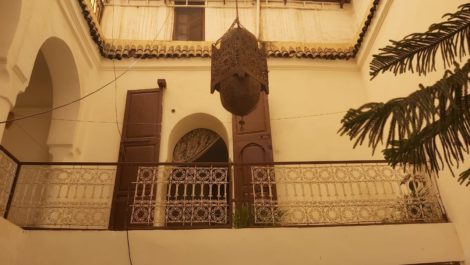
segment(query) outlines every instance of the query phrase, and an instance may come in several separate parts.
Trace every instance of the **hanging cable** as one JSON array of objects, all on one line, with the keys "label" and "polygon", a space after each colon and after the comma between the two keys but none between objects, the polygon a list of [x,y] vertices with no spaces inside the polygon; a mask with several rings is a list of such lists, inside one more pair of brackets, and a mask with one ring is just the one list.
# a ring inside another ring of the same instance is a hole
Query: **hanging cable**
[{"label": "hanging cable", "polygon": [[[121,132],[118,120],[117,101],[117,80],[115,60],[112,60],[114,79],[114,105],[115,123],[117,131],[120,137],[121,140],[122,138],[122,132]],[[133,261],[131,253],[131,249],[129,235],[129,231],[127,223],[128,223],[129,217],[128,211],[130,183],[128,183],[128,189],[126,201],[126,211],[125,218],[126,216],[125,224],[126,238],[127,248],[128,260],[130,265],[133,265]],[[114,41],[115,14],[115,5],[113,5],[112,12],[112,42],[111,47],[113,47]],[[122,152],[123,158],[125,161],[125,150],[123,148]]]},{"label": "hanging cable", "polygon": [[[97,93],[115,82],[115,81],[120,79],[130,71],[140,61],[134,58],[132,63],[128,65],[126,69],[112,80],[99,87],[95,90],[83,96],[69,102],[51,108],[43,111],[14,118],[1,121],[0,120],[0,124],[4,124],[8,122],[12,122],[26,119],[46,114],[54,111],[55,110],[64,108],[73,104],[81,101]],[[150,41],[156,41],[159,35],[167,23],[170,16],[170,12],[167,12],[166,18],[162,23],[161,27],[157,31],[155,37]]]},{"label": "hanging cable", "polygon": [[32,135],[22,126],[18,123],[13,123],[12,126],[16,126],[17,127],[28,137],[43,151],[47,154],[49,153],[48,147],[46,146],[37,139]]},{"label": "hanging cable", "polygon": [[[292,120],[308,118],[335,115],[344,113],[348,112],[345,110],[343,111],[331,112],[311,114],[294,116],[281,117],[277,118],[271,118],[270,121],[288,120]],[[52,118],[51,120],[67,122],[74,122],[98,124],[110,124],[114,125],[117,121],[104,121],[84,120],[74,119],[56,118]],[[141,122],[128,122],[127,125],[162,125],[163,123]],[[227,123],[229,124],[233,122],[229,121],[222,121],[222,123]],[[48,118],[36,118],[39,119],[50,119]],[[258,121],[258,119],[253,119],[255,120],[249,120],[252,121]],[[259,119],[259,121],[264,121],[264,119]],[[122,121],[117,123],[122,124]]]},{"label": "hanging cable", "polygon": [[[116,81],[113,79],[97,89],[79,98],[64,104],[39,112],[14,118],[1,121],[0,120],[0,124],[4,124],[8,122],[12,122],[26,119],[38,116],[49,113],[55,110],[63,108],[78,102],[87,98],[97,93],[105,88],[114,82]],[[130,70],[130,68],[125,71],[116,77],[116,80],[120,79],[120,78]]]}]

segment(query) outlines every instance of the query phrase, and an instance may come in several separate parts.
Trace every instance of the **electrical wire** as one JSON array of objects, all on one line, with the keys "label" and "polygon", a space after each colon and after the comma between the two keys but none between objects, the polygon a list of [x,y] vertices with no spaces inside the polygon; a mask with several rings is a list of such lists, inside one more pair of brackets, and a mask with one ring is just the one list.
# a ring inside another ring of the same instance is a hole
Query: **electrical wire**
[{"label": "electrical wire", "polygon": [[271,119],[272,121],[283,120],[288,120],[299,119],[315,117],[326,116],[335,115],[345,113],[348,111],[338,111],[336,112],[320,113],[316,114],[312,114],[295,116],[286,117],[276,118]]},{"label": "electrical wire", "polygon": [[[117,99],[117,81],[115,81],[114,84],[114,108],[115,120],[116,128],[120,137],[121,139],[122,137],[122,133],[119,125],[118,116]],[[116,79],[116,69],[115,64],[113,59],[113,70],[114,76]]]},{"label": "electrical wire", "polygon": [[17,127],[37,145],[40,149],[48,154],[49,152],[48,147],[46,146],[37,139],[32,135],[22,126],[18,123],[15,123],[11,125]]},{"label": "electrical wire", "polygon": [[[336,112],[331,112],[311,114],[294,116],[290,116],[277,118],[271,118],[270,121],[290,120],[310,118],[335,115],[346,113],[348,111],[338,111]],[[50,120],[69,122],[74,122],[98,124],[110,124],[114,125],[117,121],[103,121],[87,120],[73,119],[57,118],[53,118]],[[129,122],[125,124],[132,125],[161,125],[164,123],[140,122]],[[231,121],[222,121],[222,123],[230,124],[233,122]],[[252,121],[264,121],[264,119],[256,119],[254,120],[249,120]],[[50,119],[48,118],[35,118],[38,119]],[[118,122],[118,124],[122,124],[122,122]]]},{"label": "electrical wire", "polygon": [[0,121],[0,124],[5,124],[5,123],[17,121],[26,119],[42,115],[52,112],[52,111],[66,107],[83,100],[95,94],[112,84],[123,76],[128,72],[130,71],[131,67],[133,67],[137,61],[137,59],[133,64],[128,67],[125,71],[120,74],[114,79],[101,86],[97,89],[81,97],[67,103],[39,112],[22,116],[15,118]]},{"label": "electrical wire", "polygon": [[[133,69],[135,65],[140,61],[134,58],[132,63],[128,65],[128,66],[123,72],[118,75],[112,80],[99,87],[95,90],[83,96],[69,102],[51,108],[43,111],[14,118],[1,121],[0,120],[0,124],[4,124],[8,122],[12,122],[26,119],[46,114],[54,111],[55,110],[60,109],[81,101],[97,93],[112,84],[117,80],[118,80],[128,73],[132,69]],[[166,17],[161,26],[156,32],[155,37],[150,41],[156,41],[161,32],[168,21],[171,12],[167,12]],[[114,11],[113,12],[113,21],[114,19]],[[113,25],[113,32],[114,30],[114,23]],[[114,10],[114,4],[112,9]]]},{"label": "electrical wire", "polygon": [[[114,115],[115,121],[89,121],[69,119],[52,118],[51,120],[55,120],[76,122],[99,123],[111,123],[115,124],[119,135],[122,137],[122,133],[119,124],[117,106],[117,81],[125,75],[136,65],[138,61],[136,58],[121,74],[117,75],[115,61],[112,59],[114,79],[99,87],[93,91],[83,96],[64,104],[59,105],[43,111],[14,118],[0,121],[0,124],[28,119],[46,114],[58,109],[64,108],[81,101],[99,92],[110,85],[114,84]],[[129,199],[129,191],[127,195],[126,214],[126,237],[128,253],[128,257],[130,265],[134,265],[131,254],[131,249],[129,237],[128,223],[129,215],[128,211]],[[324,113],[291,117],[278,118],[270,120],[281,120],[305,118],[311,117],[331,115],[342,113],[346,111],[342,111],[340,112]],[[165,26],[170,15],[170,12],[167,12],[167,15],[156,35],[153,40],[156,40],[161,31]],[[112,21],[112,47],[114,42],[115,8],[113,4]],[[39,144],[33,136],[28,133],[25,129],[18,124],[15,124],[21,129],[39,146]],[[238,1],[236,1],[236,21],[239,25],[238,6]],[[140,124],[148,124],[146,123],[137,123]]]},{"label": "electrical wire", "polygon": [[[130,183],[128,183],[127,195],[126,202],[125,226],[126,236],[127,250],[129,265],[133,265],[133,261],[131,253],[131,248],[130,244],[128,224],[129,216],[128,209],[129,201],[129,197]],[[112,60],[114,80],[114,116],[115,120],[114,122],[116,126],[117,132],[122,140],[122,133],[120,129],[118,118],[117,103],[117,82],[116,67],[115,62],[116,61]],[[114,42],[115,12],[115,7],[113,4],[112,11],[112,30],[111,34],[112,36],[111,47],[113,47]],[[125,151],[126,150],[122,149],[123,160],[125,161]],[[120,151],[119,156],[121,153],[121,149]]]},{"label": "electrical wire", "polygon": [[[126,214],[125,227],[126,235],[127,249],[129,264],[133,265],[133,261],[131,253],[131,247],[129,235],[129,229],[128,227],[129,217],[130,185],[132,183],[128,183],[127,195],[126,202]],[[121,140],[122,138],[122,132],[120,128],[120,124],[118,119],[117,96],[117,90],[118,92],[117,83],[117,78],[115,60],[112,61],[113,66],[114,82],[114,112],[115,122],[116,128]],[[156,34],[153,40],[156,40],[166,24],[167,24],[170,14],[171,13],[167,11],[166,17],[161,26],[156,32]],[[114,42],[115,11],[115,7],[113,4],[112,35],[112,45]],[[124,161],[126,156],[125,149],[122,149],[122,154]]]}]

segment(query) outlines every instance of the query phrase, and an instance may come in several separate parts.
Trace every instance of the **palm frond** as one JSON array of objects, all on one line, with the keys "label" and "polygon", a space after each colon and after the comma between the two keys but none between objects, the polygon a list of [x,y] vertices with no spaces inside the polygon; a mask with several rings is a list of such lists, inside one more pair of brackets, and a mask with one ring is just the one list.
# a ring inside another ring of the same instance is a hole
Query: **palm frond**
[{"label": "palm frond", "polygon": [[460,174],[459,177],[458,181],[462,184],[466,184],[464,183],[467,182],[466,185],[466,186],[470,186],[470,168]]},{"label": "palm frond", "polygon": [[410,165],[419,170],[425,170],[429,172],[436,172],[443,168],[444,162],[452,172],[452,166],[459,166],[460,161],[464,161],[464,155],[469,152],[470,142],[470,136],[469,132],[470,126],[470,116],[468,111],[462,112],[457,105],[451,105],[446,117],[441,119],[410,135],[409,139],[404,139],[392,141],[389,148],[385,149],[383,152],[387,161],[393,166],[399,165],[408,166]]},{"label": "palm frond", "polygon": [[[406,167],[411,166],[416,169],[437,172],[446,165],[451,168],[464,160],[464,155],[470,151],[470,95],[468,95],[468,88],[470,68],[470,59],[461,69],[457,64],[454,72],[446,71],[443,78],[430,87],[422,87],[407,97],[393,99],[385,103],[368,103],[357,109],[350,109],[342,120],[342,126],[338,133],[342,135],[348,135],[351,140],[355,139],[355,146],[362,144],[366,139],[373,151],[385,141],[385,147],[384,154],[386,159],[392,166],[401,165]],[[468,175],[463,175],[462,179],[468,179]]]},{"label": "palm frond", "polygon": [[368,140],[368,145],[374,150],[385,141],[386,147],[393,142],[408,139],[417,132],[441,119],[446,119],[450,114],[448,110],[451,108],[457,108],[461,111],[465,111],[465,106],[470,106],[466,96],[468,93],[468,75],[470,71],[470,59],[461,69],[457,66],[455,72],[447,71],[443,78],[433,85],[428,87],[420,86],[420,89],[412,93],[408,97],[392,99],[386,103],[368,103],[357,109],[350,109],[341,121],[342,126],[338,132],[342,135],[348,135],[351,140],[355,139],[354,146],[361,145],[366,140]]},{"label": "palm frond", "polygon": [[470,50],[470,3],[459,6],[461,7],[456,13],[443,15],[447,21],[431,25],[427,32],[410,34],[400,41],[391,41],[392,45],[382,48],[379,54],[373,56],[373,60],[370,64],[370,71],[371,79],[375,78],[380,72],[391,71],[396,75],[409,71],[413,72],[416,71],[421,75],[436,70],[436,54],[440,51],[442,59],[446,68],[452,65],[456,58],[462,59]]}]

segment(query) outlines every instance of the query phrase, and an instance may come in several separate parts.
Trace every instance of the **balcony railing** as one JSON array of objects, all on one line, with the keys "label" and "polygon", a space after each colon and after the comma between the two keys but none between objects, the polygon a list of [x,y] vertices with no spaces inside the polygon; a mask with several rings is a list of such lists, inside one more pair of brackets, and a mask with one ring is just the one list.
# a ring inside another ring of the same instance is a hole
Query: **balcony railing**
[{"label": "balcony railing", "polygon": [[254,200],[254,224],[291,225],[332,225],[386,223],[439,222],[443,220],[443,216],[438,193],[429,175],[406,173],[399,169],[394,169],[385,164],[368,164],[327,164],[294,166],[252,167],[252,177]]},{"label": "balcony railing", "polygon": [[106,229],[108,225],[116,170],[115,166],[79,166],[52,165],[27,165],[21,166],[16,184],[13,198],[10,208],[8,219],[19,226],[26,227],[51,228],[87,228]]},{"label": "balcony railing", "polygon": [[157,166],[153,167],[139,167],[138,172],[133,199],[130,224],[147,224],[153,226],[169,226],[173,225],[184,226],[192,226],[199,225],[214,226],[227,225],[231,216],[229,204],[230,200],[228,171],[228,167],[213,167]]},{"label": "balcony railing", "polygon": [[[169,163],[149,164],[131,164],[133,172],[127,173],[136,176],[132,183],[124,205],[128,205],[128,213],[123,217],[132,229],[135,225],[140,229],[171,228],[253,227],[268,226],[309,226],[445,222],[446,218],[434,179],[427,174],[405,173],[400,168],[394,169],[382,162],[370,161],[302,162],[272,163],[267,165],[215,164],[173,164]],[[0,151],[0,204],[3,215],[17,225],[28,228],[93,229],[108,229],[112,205],[116,174],[127,163],[21,163],[4,151]]]},{"label": "balcony railing", "polygon": [[18,169],[18,161],[10,153],[0,146],[0,216],[5,216],[8,208],[11,201],[11,193],[13,185]]}]

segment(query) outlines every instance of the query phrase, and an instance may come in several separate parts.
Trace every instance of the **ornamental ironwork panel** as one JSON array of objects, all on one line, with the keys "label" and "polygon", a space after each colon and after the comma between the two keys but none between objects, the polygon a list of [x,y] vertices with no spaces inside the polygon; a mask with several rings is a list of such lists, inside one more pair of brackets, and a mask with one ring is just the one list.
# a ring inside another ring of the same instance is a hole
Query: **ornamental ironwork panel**
[{"label": "ornamental ironwork panel", "polygon": [[17,163],[2,150],[0,148],[0,216],[5,216],[6,209],[12,188],[13,183],[16,173],[18,167]]},{"label": "ornamental ironwork panel", "polygon": [[441,222],[445,220],[438,193],[433,179],[429,175],[421,174],[404,173],[401,169],[394,169],[384,164],[335,164],[323,165],[252,167],[252,182],[254,201],[253,208],[255,224],[265,224],[286,226],[293,225],[329,225],[352,224]]},{"label": "ornamental ironwork panel", "polygon": [[161,166],[157,167],[139,167],[137,179],[135,184],[134,197],[131,206],[131,224],[146,224],[154,226],[190,226],[201,225],[206,226],[225,225],[229,223],[229,193],[228,168],[224,167],[192,167]]},{"label": "ornamental ironwork panel", "polygon": [[108,225],[116,172],[116,166],[42,166],[21,166],[8,218],[12,222],[22,227],[45,228],[84,228],[107,229]]}]

